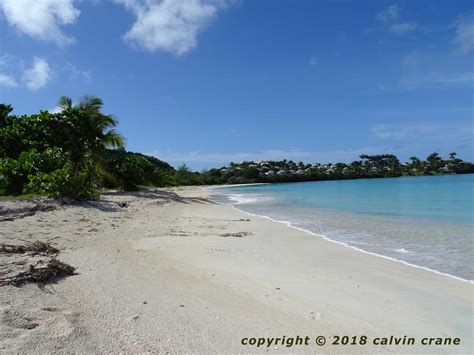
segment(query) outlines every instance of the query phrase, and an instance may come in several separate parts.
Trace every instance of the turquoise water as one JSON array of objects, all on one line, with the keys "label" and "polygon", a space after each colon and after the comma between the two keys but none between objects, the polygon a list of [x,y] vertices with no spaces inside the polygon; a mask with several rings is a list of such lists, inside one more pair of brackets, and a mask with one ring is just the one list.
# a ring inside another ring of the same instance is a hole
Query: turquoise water
[{"label": "turquoise water", "polygon": [[474,279],[473,262],[474,221],[473,206],[474,174],[456,175],[332,181],[260,185],[218,188],[213,190],[220,201],[234,204],[238,209],[288,222],[295,226],[323,235],[329,239],[366,251],[386,256],[469,280]]}]

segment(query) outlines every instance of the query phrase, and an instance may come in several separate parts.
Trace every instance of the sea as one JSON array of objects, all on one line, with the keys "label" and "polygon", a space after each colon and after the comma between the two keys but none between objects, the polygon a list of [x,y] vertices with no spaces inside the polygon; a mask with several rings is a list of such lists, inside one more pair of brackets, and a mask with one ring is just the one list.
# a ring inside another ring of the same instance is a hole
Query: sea
[{"label": "sea", "polygon": [[229,204],[242,211],[279,221],[314,234],[315,238],[323,238],[363,252],[390,259],[473,283],[474,277],[474,218],[473,207],[474,173],[464,175],[452,175],[325,181],[292,183],[247,185],[215,188],[211,190],[213,199],[219,202]]}]

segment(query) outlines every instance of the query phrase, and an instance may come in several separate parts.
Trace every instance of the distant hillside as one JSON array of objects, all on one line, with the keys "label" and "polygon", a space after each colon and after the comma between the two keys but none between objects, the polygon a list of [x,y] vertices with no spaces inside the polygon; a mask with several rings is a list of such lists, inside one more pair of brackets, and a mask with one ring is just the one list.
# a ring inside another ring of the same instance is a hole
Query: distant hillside
[{"label": "distant hillside", "polygon": [[106,170],[111,173],[105,177],[104,185],[111,188],[115,187],[119,187],[126,190],[133,190],[140,186],[163,186],[169,184],[170,176],[174,174],[175,170],[172,166],[165,162],[154,157],[146,155],[140,153],[130,152],[120,149],[114,150],[108,149],[105,154],[105,160]]},{"label": "distant hillside", "polygon": [[367,178],[377,178],[407,176],[458,174],[474,173],[474,164],[457,158],[455,151],[446,158],[442,158],[438,153],[432,153],[424,160],[419,159],[415,156],[411,157],[409,162],[402,162],[393,154],[373,155],[361,155],[359,160],[348,163],[339,163],[330,164],[295,162],[290,160],[274,161],[245,161],[228,165],[218,169],[212,169],[201,173],[196,181],[206,184],[235,184],[292,182]]}]

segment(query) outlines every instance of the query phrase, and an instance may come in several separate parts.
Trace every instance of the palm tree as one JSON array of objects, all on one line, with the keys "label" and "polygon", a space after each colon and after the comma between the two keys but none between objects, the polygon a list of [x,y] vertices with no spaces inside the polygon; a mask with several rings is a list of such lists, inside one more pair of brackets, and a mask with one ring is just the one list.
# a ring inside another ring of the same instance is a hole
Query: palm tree
[{"label": "palm tree", "polygon": [[70,97],[62,96],[59,100],[58,104],[62,115],[73,121],[76,148],[73,155],[73,174],[77,173],[80,168],[90,162],[98,174],[106,174],[103,164],[103,159],[106,149],[111,148],[124,148],[124,138],[115,129],[119,121],[112,115],[103,114],[101,110],[104,102],[99,98],[95,96],[83,96],[75,106]]},{"label": "palm tree", "polygon": [[58,109],[59,107],[61,111],[72,108],[73,106],[72,99],[68,97],[64,96],[61,96],[58,101]]}]

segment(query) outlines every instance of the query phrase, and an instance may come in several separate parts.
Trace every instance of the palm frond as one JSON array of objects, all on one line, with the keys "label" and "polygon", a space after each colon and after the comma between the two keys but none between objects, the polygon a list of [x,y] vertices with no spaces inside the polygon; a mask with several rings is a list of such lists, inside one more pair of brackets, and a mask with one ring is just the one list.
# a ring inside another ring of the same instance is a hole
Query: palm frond
[{"label": "palm frond", "polygon": [[105,133],[102,140],[104,143],[105,147],[110,148],[123,148],[125,145],[125,138],[115,130],[111,129]]},{"label": "palm frond", "polygon": [[87,110],[100,111],[103,105],[103,101],[99,97],[91,95],[84,95],[80,100],[78,106],[79,108]]},{"label": "palm frond", "polygon": [[72,99],[69,97],[65,96],[61,96],[58,101],[58,107],[64,110],[65,109],[72,108]]}]

